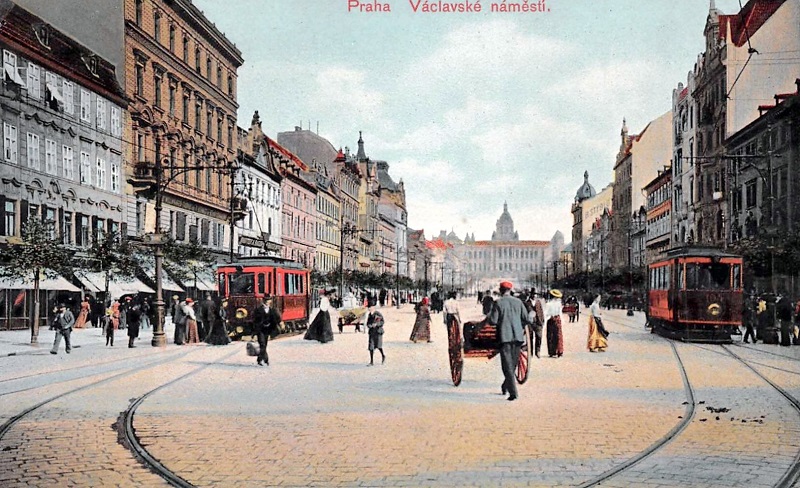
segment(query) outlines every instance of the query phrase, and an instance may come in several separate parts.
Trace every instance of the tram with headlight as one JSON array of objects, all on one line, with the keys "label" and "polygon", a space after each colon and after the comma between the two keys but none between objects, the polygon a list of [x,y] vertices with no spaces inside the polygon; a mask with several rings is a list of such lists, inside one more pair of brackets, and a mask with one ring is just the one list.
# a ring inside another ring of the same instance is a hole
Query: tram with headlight
[{"label": "tram with headlight", "polygon": [[667,252],[665,257],[649,265],[648,310],[648,319],[652,332],[670,338],[690,342],[731,343],[733,335],[741,334],[743,298],[743,258],[718,249],[692,246],[673,249]]},{"label": "tram with headlight", "polygon": [[310,297],[310,271],[297,262],[282,259],[259,257],[250,259],[244,258],[234,263],[219,265],[217,269],[217,280],[220,297],[227,302],[228,331],[231,338],[236,339],[254,335],[253,322],[253,312],[263,296],[272,296],[273,306],[282,316],[281,333],[298,331],[307,328],[308,324]]}]

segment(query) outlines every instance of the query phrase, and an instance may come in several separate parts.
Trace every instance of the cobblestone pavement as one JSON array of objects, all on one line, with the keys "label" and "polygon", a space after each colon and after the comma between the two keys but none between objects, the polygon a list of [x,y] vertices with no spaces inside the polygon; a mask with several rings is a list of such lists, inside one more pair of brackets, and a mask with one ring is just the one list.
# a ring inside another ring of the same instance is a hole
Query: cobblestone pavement
[{"label": "cobblestone pavement", "polygon": [[[680,423],[687,410],[686,395],[678,364],[668,341],[645,332],[641,313],[631,319],[619,311],[606,312],[612,332],[608,353],[589,353],[586,349],[586,315],[577,323],[564,322],[566,354],[561,359],[531,358],[531,375],[515,403],[500,395],[500,360],[465,359],[463,384],[456,388],[450,381],[446,334],[441,315],[433,316],[432,344],[408,342],[414,312],[409,306],[400,310],[386,308],[385,364],[368,367],[367,336],[348,328],[327,345],[292,337],[269,343],[271,366],[259,367],[245,353],[244,345],[122,349],[114,351],[86,346],[68,356],[19,356],[0,360],[0,423],[49,398],[83,386],[88,387],[41,406],[10,427],[0,442],[0,486],[166,486],[166,482],[139,463],[128,448],[118,442],[117,419],[130,400],[198,368],[206,369],[151,394],[137,409],[133,423],[137,437],[152,456],[188,482],[200,486],[579,486],[643,451]],[[683,432],[648,458],[603,482],[601,486],[773,486],[793,464],[800,447],[800,415],[771,387],[718,346],[677,344],[697,401],[695,416]],[[731,348],[792,394],[800,397],[800,349],[760,345]],[[477,318],[480,309],[470,301],[460,302],[466,319]]]}]

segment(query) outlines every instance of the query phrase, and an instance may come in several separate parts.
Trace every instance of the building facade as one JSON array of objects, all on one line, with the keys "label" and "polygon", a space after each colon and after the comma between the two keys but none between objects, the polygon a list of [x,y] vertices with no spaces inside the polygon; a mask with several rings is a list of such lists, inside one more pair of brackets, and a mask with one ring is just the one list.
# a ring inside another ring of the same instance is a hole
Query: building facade
[{"label": "building facade", "polygon": [[124,3],[125,35],[125,92],[130,101],[130,118],[126,126],[125,137],[130,143],[126,158],[126,172],[130,186],[128,190],[128,234],[138,236],[155,231],[154,202],[150,193],[157,161],[165,168],[164,178],[170,180],[164,193],[160,231],[169,232],[177,242],[196,241],[221,255],[230,251],[232,229],[230,220],[232,164],[237,160],[237,109],[236,74],[243,61],[240,51],[188,0],[129,0]]},{"label": "building facade", "polygon": [[673,247],[672,239],[674,219],[672,209],[672,177],[674,173],[671,168],[667,167],[653,180],[643,188],[647,195],[646,216],[646,259],[642,265],[651,263],[664,257],[667,250]]},{"label": "building facade", "polygon": [[56,234],[64,244],[84,249],[108,232],[124,233],[127,216],[123,184],[123,159],[126,146],[123,137],[126,101],[112,64],[33,14],[9,2],[3,2],[4,19],[0,27],[0,47],[3,53],[3,79],[0,95],[0,115],[3,125],[3,153],[0,183],[0,243],[21,235],[22,225],[29,219],[38,218],[53,222]]},{"label": "building facade", "polygon": [[573,216],[572,239],[572,259],[578,269],[582,269],[585,260],[584,255],[585,241],[584,236],[589,235],[586,231],[587,223],[584,219],[587,217],[587,213],[584,209],[584,203],[596,196],[596,192],[593,186],[589,182],[588,170],[584,174],[584,182],[577,191],[571,211]]},{"label": "building facade", "polygon": [[689,72],[686,87],[681,82],[673,92],[672,103],[674,118],[672,175],[671,179],[673,188],[672,203],[672,224],[673,240],[677,246],[695,241],[695,189],[696,167],[695,152],[696,130],[696,109],[693,95],[695,88],[694,76],[693,72]]}]

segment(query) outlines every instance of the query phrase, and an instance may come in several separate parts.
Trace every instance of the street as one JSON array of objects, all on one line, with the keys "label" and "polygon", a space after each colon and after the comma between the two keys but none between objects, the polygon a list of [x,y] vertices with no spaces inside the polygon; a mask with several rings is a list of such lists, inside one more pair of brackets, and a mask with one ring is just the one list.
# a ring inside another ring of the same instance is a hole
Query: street
[{"label": "street", "polygon": [[[462,384],[455,388],[450,381],[446,334],[441,315],[433,315],[431,343],[412,344],[408,339],[415,315],[410,305],[402,309],[384,308],[386,364],[368,367],[367,335],[348,327],[329,344],[305,341],[299,335],[270,342],[270,366],[260,367],[245,352],[245,344],[152,348],[143,338],[136,349],[127,349],[119,336],[116,347],[107,349],[98,329],[76,330],[81,347],[54,357],[45,353],[49,332],[42,331],[43,351],[0,358],[0,481],[1,486],[168,486],[167,478],[176,486],[708,486],[792,486],[800,455],[800,414],[789,398],[800,397],[800,349],[758,344],[722,346],[676,343],[648,333],[641,312],[626,318],[624,309],[604,312],[611,333],[607,353],[591,353],[586,350],[587,316],[584,309],[577,324],[564,319],[565,355],[559,359],[531,357],[531,375],[515,403],[500,395],[500,360],[465,359]],[[461,300],[462,319],[478,319],[480,308],[471,300]]]}]

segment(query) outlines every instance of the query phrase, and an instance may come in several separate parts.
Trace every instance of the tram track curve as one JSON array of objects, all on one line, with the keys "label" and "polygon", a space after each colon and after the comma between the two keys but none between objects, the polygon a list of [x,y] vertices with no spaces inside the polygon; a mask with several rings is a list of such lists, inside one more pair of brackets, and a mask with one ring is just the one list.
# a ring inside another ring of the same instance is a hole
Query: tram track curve
[{"label": "tram track curve", "polygon": [[[768,378],[754,367],[751,363],[732,351],[725,345],[720,346],[732,357],[738,361],[778,392],[790,403],[800,416],[800,401],[775,382]],[[800,449],[795,456],[793,464],[786,472],[780,480],[775,484],[775,488],[788,488],[794,486],[800,479]]]},{"label": "tram track curve", "polygon": [[[136,411],[148,397],[159,391],[197,374],[210,366],[210,362],[201,366],[170,381],[150,390],[134,399],[126,410],[121,414],[120,419],[128,447],[137,459],[146,467],[161,477],[172,486],[183,488],[194,488],[195,485],[186,480],[178,474],[171,470],[149,453],[145,447],[140,442],[133,424]],[[226,360],[242,351],[237,349],[219,359],[219,362]]]}]

